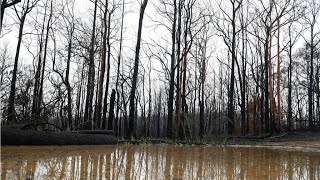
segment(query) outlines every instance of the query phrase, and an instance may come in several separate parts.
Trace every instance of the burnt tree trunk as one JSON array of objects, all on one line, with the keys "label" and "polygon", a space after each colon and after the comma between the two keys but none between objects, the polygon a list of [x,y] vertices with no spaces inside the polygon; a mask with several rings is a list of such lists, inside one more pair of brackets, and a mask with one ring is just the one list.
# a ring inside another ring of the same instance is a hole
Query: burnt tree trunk
[{"label": "burnt tree trunk", "polygon": [[[106,0],[106,2],[103,19],[103,26],[104,26],[102,42],[102,54],[100,68],[100,73],[98,85],[98,92],[97,103],[95,111],[95,118],[97,122],[98,125],[100,125],[101,121],[101,113],[103,89],[103,85],[105,73],[106,54],[107,48],[107,33],[109,25],[108,27],[107,24],[107,18],[108,4],[108,0]],[[103,126],[102,128],[104,128]]]},{"label": "burnt tree trunk", "polygon": [[116,118],[115,122],[117,123],[117,127],[116,130],[118,130],[114,133],[117,135],[121,133],[120,132],[123,122],[122,125],[119,120],[119,113],[121,105],[120,102],[120,97],[121,99],[120,93],[118,89],[119,83],[120,72],[121,58],[122,49],[123,35],[123,28],[124,12],[124,8],[125,0],[123,0],[122,5],[122,10],[121,23],[120,36],[119,49],[119,53],[117,59],[117,70],[116,85],[117,101]]},{"label": "burnt tree trunk", "polygon": [[167,136],[172,138],[173,136],[173,116],[174,108],[173,110],[174,96],[174,84],[175,66],[175,56],[176,36],[176,28],[177,10],[176,0],[174,0],[174,10],[173,15],[174,13],[172,28],[172,40],[171,59],[171,63],[170,80],[169,91],[168,108],[167,135]]},{"label": "burnt tree trunk", "polygon": [[133,75],[132,84],[130,95],[130,101],[129,120],[129,132],[130,136],[134,136],[135,135],[134,130],[135,112],[135,94],[137,86],[138,72],[139,61],[140,47],[141,41],[142,27],[144,14],[148,1],[149,0],[144,0],[142,4],[141,4],[139,20],[138,31],[137,41],[135,53],[134,71]]},{"label": "burnt tree trunk", "polygon": [[108,51],[107,58],[107,70],[106,81],[106,85],[104,97],[104,106],[103,110],[102,121],[106,121],[107,120],[106,116],[107,110],[107,100],[109,87],[110,75],[110,67],[111,49],[110,39],[111,23],[111,16],[113,12],[113,11],[114,10],[110,11],[108,19],[108,23],[107,40],[107,47]]},{"label": "burnt tree trunk", "polygon": [[[114,125],[114,113],[115,97],[116,92],[113,88],[111,95],[110,102],[110,106],[108,120],[108,124],[107,129],[109,130],[113,130],[114,128],[113,129]],[[105,128],[105,124],[103,122],[102,127],[103,128]]]},{"label": "burnt tree trunk", "polygon": [[94,45],[95,39],[96,23],[97,5],[97,0],[95,0],[94,7],[94,15],[91,38],[89,61],[89,65],[88,76],[86,98],[85,110],[84,117],[84,121],[91,121],[91,128],[93,129],[95,121],[94,123],[92,120],[92,106],[93,100],[94,82],[95,71],[94,68]]},{"label": "burnt tree trunk", "polygon": [[[8,122],[12,122],[16,121],[15,110],[14,104],[16,91],[16,86],[17,74],[19,58],[21,42],[22,42],[23,32],[24,25],[25,21],[27,15],[31,10],[29,6],[29,0],[27,2],[26,8],[22,14],[22,15],[20,18],[20,22],[18,39],[15,57],[13,70],[12,72],[12,76],[10,90],[9,100],[7,114],[7,118]],[[2,14],[1,17],[2,18],[3,18]],[[2,20],[1,18],[1,22],[2,24]],[[0,13],[3,13],[3,9],[2,12]]]}]

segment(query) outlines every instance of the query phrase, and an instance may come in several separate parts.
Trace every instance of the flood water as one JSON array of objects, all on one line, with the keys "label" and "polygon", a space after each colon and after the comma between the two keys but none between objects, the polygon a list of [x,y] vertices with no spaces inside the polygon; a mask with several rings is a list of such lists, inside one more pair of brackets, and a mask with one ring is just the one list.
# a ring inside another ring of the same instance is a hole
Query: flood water
[{"label": "flood water", "polygon": [[113,179],[223,179],[320,179],[320,153],[316,153],[268,149],[264,148],[228,147],[194,146],[154,145],[112,145],[108,146],[37,146],[1,147],[1,179]]}]

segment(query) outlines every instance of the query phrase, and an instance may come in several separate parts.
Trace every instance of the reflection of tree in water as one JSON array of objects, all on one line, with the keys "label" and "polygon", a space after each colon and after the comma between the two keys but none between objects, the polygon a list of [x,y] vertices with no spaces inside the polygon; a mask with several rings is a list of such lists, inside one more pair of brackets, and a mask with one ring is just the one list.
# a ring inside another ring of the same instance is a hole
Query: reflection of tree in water
[{"label": "reflection of tree in water", "polygon": [[184,146],[154,145],[142,145],[138,146],[130,145],[119,145],[111,149],[98,151],[93,149],[81,153],[73,152],[65,154],[59,152],[41,157],[24,155],[24,154],[18,156],[5,154],[1,162],[1,179],[103,179],[196,179],[200,178],[209,179],[302,179],[318,179],[320,172],[320,158],[319,154],[273,150],[258,148],[228,148]]}]

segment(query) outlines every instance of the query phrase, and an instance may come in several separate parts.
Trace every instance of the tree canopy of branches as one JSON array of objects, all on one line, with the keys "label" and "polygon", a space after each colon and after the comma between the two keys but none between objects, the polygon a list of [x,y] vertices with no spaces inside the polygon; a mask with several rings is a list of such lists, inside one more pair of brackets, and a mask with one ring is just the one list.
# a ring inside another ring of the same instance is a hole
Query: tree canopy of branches
[{"label": "tree canopy of branches", "polygon": [[3,0],[1,4],[0,49],[1,124],[24,123],[50,123],[65,130],[94,129],[113,130],[114,134],[123,137],[164,137],[182,139],[202,140],[225,135],[252,135],[271,134],[298,129],[320,127],[320,31],[319,26],[320,2],[312,0],[281,0],[277,1],[221,0],[160,0],[156,1],[98,0],[83,2],[79,0],[68,1],[64,0]]}]

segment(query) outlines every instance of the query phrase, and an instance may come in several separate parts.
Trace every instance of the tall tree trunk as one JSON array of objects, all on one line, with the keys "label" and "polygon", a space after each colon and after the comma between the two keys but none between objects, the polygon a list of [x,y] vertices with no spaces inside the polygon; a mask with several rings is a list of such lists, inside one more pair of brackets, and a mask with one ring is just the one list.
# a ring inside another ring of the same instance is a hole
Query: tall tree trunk
[{"label": "tall tree trunk", "polygon": [[71,86],[69,81],[70,67],[71,58],[72,50],[72,43],[74,28],[74,23],[72,22],[70,35],[68,45],[67,65],[65,78],[67,93],[68,105],[67,103],[68,120],[69,125],[71,129],[73,128],[72,119],[72,91]]},{"label": "tall tree trunk", "polygon": [[138,32],[136,48],[135,55],[134,71],[133,75],[132,84],[130,95],[130,102],[129,121],[129,132],[130,136],[134,136],[135,135],[134,130],[135,112],[135,94],[137,86],[138,72],[139,61],[140,47],[141,40],[142,28],[144,14],[148,1],[149,0],[144,0],[141,6],[140,11],[139,21]]},{"label": "tall tree trunk", "polygon": [[314,68],[313,64],[314,56],[314,27],[312,24],[311,29],[311,34],[310,51],[310,68],[309,79],[308,96],[308,110],[309,116],[308,114],[309,127],[314,127],[313,120],[313,77],[314,79],[313,74]]},{"label": "tall tree trunk", "polygon": [[290,24],[289,31],[289,59],[288,76],[288,117],[287,121],[288,125],[288,131],[291,131],[292,125],[292,60],[293,62],[292,53],[292,47],[291,32],[291,26]]},{"label": "tall tree trunk", "polygon": [[266,33],[266,38],[264,46],[264,64],[265,68],[264,89],[264,112],[265,112],[264,117],[265,123],[264,121],[265,132],[269,132],[269,80],[268,82],[269,76],[269,58],[268,60],[269,54],[269,38],[270,30],[271,29],[267,28]]},{"label": "tall tree trunk", "polygon": [[[8,122],[12,122],[16,121],[15,110],[14,104],[16,91],[16,85],[18,66],[19,58],[21,42],[22,42],[23,32],[24,25],[26,17],[29,11],[28,12],[29,6],[29,0],[28,0],[26,9],[23,13],[20,19],[20,22],[18,39],[15,57],[14,63],[14,67],[12,73],[12,77],[11,82],[9,99],[7,117]],[[3,12],[4,11],[0,12],[3,13]]]},{"label": "tall tree trunk", "polygon": [[278,50],[277,57],[278,55],[277,60],[277,65],[278,63],[277,68],[277,102],[278,100],[277,104],[278,108],[277,106],[277,123],[278,127],[277,128],[279,132],[281,127],[280,124],[281,114],[280,110],[281,112],[280,106],[281,108],[281,104],[280,100],[281,102],[280,91],[280,72],[281,74],[280,69],[280,16],[277,21],[278,29],[277,46],[278,46],[277,48]]},{"label": "tall tree trunk", "polygon": [[235,64],[237,60],[236,53],[236,33],[237,35],[236,28],[236,16],[237,12],[240,7],[241,3],[241,0],[237,6],[236,6],[235,2],[232,2],[232,16],[231,25],[232,29],[231,50],[231,68],[230,81],[230,85],[228,93],[228,120],[229,118],[228,125],[228,134],[231,134],[234,128],[234,116],[235,112],[234,107],[234,99],[235,79]]},{"label": "tall tree trunk", "polygon": [[86,101],[85,108],[84,121],[91,121],[91,127],[93,130],[95,122],[93,122],[92,117],[92,106],[93,100],[94,82],[95,71],[94,68],[94,45],[95,39],[96,23],[97,5],[97,0],[95,0],[94,7],[94,16],[92,30],[90,47],[89,64],[88,76]]},{"label": "tall tree trunk", "polygon": [[44,49],[44,54],[42,66],[42,69],[40,82],[38,102],[37,106],[36,117],[40,117],[41,111],[42,110],[41,105],[43,101],[43,93],[44,75],[46,62],[47,52],[48,41],[49,37],[49,33],[51,26],[50,26],[52,15],[52,0],[51,2],[51,6],[50,13],[46,28],[46,33]]},{"label": "tall tree trunk", "polygon": [[[101,121],[101,114],[102,102],[103,88],[105,72],[106,53],[107,49],[107,35],[109,26],[107,24],[107,20],[108,4],[108,0],[106,0],[106,2],[103,19],[103,27],[104,25],[103,37],[102,42],[103,40],[102,55],[100,69],[100,73],[98,85],[98,92],[97,103],[95,113],[95,118],[97,122],[97,123],[100,127]],[[104,128],[103,126],[102,128]]]},{"label": "tall tree trunk", "polygon": [[238,67],[239,71],[238,69],[239,72],[241,71],[241,74],[239,73],[240,83],[241,102],[240,106],[241,110],[241,131],[242,135],[244,135],[248,132],[249,128],[246,128],[249,126],[249,122],[246,122],[246,53],[247,39],[245,38],[245,34],[246,28],[244,23],[245,23],[243,7],[241,9],[241,25],[242,51],[241,57],[242,63],[241,61],[242,65],[241,70]]},{"label": "tall tree trunk", "polygon": [[[269,115],[270,121],[270,125],[269,130],[271,134],[273,134],[275,129],[274,114],[275,107],[274,104],[273,86],[273,78],[272,69],[273,71],[272,64],[272,50],[271,52],[272,44],[272,25],[270,25],[269,38],[269,44],[268,51],[269,55],[268,56],[269,60],[268,61],[269,84],[269,93],[270,111],[270,117]],[[271,18],[271,14],[270,17],[270,23],[272,23]]]},{"label": "tall tree trunk", "polygon": [[176,32],[177,6],[176,0],[173,0],[174,4],[174,10],[173,15],[174,13],[172,28],[172,34],[171,32],[172,37],[172,41],[171,58],[171,67],[170,74],[169,91],[168,108],[168,112],[167,131],[167,136],[172,138],[173,136],[173,114],[174,108],[173,110],[174,94],[174,84],[175,66],[175,59],[176,53],[175,55],[175,50],[176,42],[175,44],[176,38]]},{"label": "tall tree trunk", "polygon": [[204,109],[204,100],[205,102],[204,95],[204,91],[206,75],[206,51],[208,38],[206,33],[204,36],[204,47],[203,45],[201,52],[202,50],[202,55],[201,60],[202,58],[201,66],[201,70],[200,74],[201,80],[201,84],[199,92],[201,91],[201,95],[199,95],[200,114],[200,138],[204,138],[205,136],[205,126]]},{"label": "tall tree trunk", "polygon": [[180,76],[180,63],[182,58],[180,58],[181,48],[181,33],[182,15],[182,6],[184,2],[184,0],[179,0],[178,7],[178,18],[177,41],[177,63],[176,68],[177,66],[176,81],[176,87],[177,85],[176,94],[177,98],[176,99],[176,125],[175,134],[178,135],[178,127],[180,123],[181,115],[181,97],[180,99],[181,94],[181,90],[180,83],[181,85]]},{"label": "tall tree trunk", "polygon": [[33,95],[32,112],[33,120],[36,121],[38,121],[39,117],[37,116],[39,100],[39,91],[41,75],[40,73],[41,71],[42,56],[43,44],[43,38],[45,26],[45,20],[47,11],[46,7],[45,9],[44,20],[42,26],[41,34],[40,34],[39,51],[37,67],[35,76],[34,89]]},{"label": "tall tree trunk", "polygon": [[107,120],[106,116],[107,110],[107,100],[109,87],[110,77],[110,67],[111,51],[110,37],[111,29],[111,16],[113,12],[113,11],[114,10],[110,11],[108,19],[108,25],[107,42],[108,53],[107,56],[107,70],[106,81],[106,85],[104,97],[104,107],[103,112],[102,121],[106,121]]},{"label": "tall tree trunk", "polygon": [[[123,35],[123,31],[124,13],[124,8],[125,0],[123,0],[122,3],[122,11],[121,22],[120,37],[119,48],[119,52],[117,62],[117,70],[116,85],[117,101],[116,118],[116,122],[118,125],[118,129],[120,130],[122,126],[120,126],[119,116],[120,106],[120,93],[118,89],[119,83],[120,70],[121,60],[122,49]],[[120,133],[120,132],[121,131],[117,132]]]},{"label": "tall tree trunk", "polygon": [[319,58],[319,54],[317,58],[318,62],[316,76],[315,81],[316,79],[316,87],[317,97],[316,95],[317,101],[316,100],[317,105],[317,120],[319,124],[320,122],[320,71]]}]

